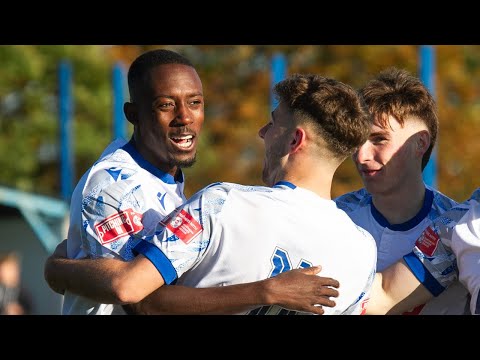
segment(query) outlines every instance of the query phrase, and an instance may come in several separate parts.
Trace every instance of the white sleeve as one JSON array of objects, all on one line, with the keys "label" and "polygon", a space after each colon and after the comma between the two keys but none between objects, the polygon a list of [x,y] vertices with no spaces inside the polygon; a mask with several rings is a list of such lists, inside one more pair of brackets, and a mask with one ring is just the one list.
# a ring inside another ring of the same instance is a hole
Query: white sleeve
[{"label": "white sleeve", "polygon": [[452,249],[457,259],[457,263],[459,271],[459,280],[464,284],[471,294],[471,300],[470,307],[472,314],[480,314],[480,300],[479,296],[480,282],[480,204],[476,203],[461,219],[455,227],[452,236]]},{"label": "white sleeve", "polygon": [[100,184],[89,194],[84,195],[82,201],[82,219],[84,231],[84,236],[82,236],[82,247],[92,258],[119,256],[127,261],[133,258],[132,248],[138,242],[132,236],[143,228],[141,220],[145,208],[147,194],[143,193],[145,189],[141,186],[132,186],[131,181],[121,181],[111,184]]},{"label": "white sleeve", "polygon": [[153,227],[145,227],[139,234],[143,238],[135,247],[134,251],[144,255],[153,263],[164,279],[165,283],[170,284],[175,282],[177,278],[203,260],[206,251],[211,241],[211,236],[225,200],[227,193],[221,189],[210,187],[199,191],[186,202],[171,213],[161,221],[156,223]]}]

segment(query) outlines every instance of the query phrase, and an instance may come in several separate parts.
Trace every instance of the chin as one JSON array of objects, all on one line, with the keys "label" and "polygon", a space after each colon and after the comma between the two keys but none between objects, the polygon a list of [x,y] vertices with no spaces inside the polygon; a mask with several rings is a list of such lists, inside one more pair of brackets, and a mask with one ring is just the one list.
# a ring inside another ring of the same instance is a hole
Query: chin
[{"label": "chin", "polygon": [[196,160],[196,154],[192,155],[194,156],[186,157],[176,157],[174,160],[175,165],[181,168],[186,168],[191,167],[195,164]]}]

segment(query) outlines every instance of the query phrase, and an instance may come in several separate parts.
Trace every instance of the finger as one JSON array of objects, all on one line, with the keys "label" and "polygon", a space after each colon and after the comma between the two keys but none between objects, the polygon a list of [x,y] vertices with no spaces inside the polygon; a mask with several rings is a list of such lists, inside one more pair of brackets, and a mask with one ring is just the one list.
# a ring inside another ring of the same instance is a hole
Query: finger
[{"label": "finger", "polygon": [[321,266],[319,265],[315,266],[312,266],[307,268],[297,269],[301,272],[308,275],[314,275],[318,274],[321,270]]},{"label": "finger", "polygon": [[308,311],[308,312],[319,315],[323,315],[325,311],[324,310],[322,306],[318,304],[311,306]]},{"label": "finger", "polygon": [[316,303],[315,306],[322,305],[320,306],[332,307],[336,306],[336,302],[335,301],[330,299],[327,297],[320,297],[316,299]]},{"label": "finger", "polygon": [[324,287],[321,287],[318,293],[322,296],[334,297],[338,297],[339,296],[339,292],[336,289]]},{"label": "finger", "polygon": [[321,277],[319,275],[318,280],[318,284],[320,284],[322,286],[328,286],[338,288],[340,285],[338,281],[339,280],[331,279],[333,278]]}]

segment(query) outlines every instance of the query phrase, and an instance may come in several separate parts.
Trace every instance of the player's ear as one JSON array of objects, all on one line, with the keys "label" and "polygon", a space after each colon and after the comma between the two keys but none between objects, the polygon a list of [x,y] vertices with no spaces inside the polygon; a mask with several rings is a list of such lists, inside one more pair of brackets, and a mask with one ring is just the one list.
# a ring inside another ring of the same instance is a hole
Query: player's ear
[{"label": "player's ear", "polygon": [[429,147],[431,142],[431,138],[429,133],[427,130],[423,130],[417,133],[416,142],[416,153],[421,157],[422,157]]},{"label": "player's ear", "polygon": [[305,142],[306,136],[305,130],[299,127],[297,127],[294,131],[291,138],[290,144],[290,153],[293,153],[297,151],[303,146]]},{"label": "player's ear", "polygon": [[135,126],[139,125],[138,124],[139,119],[138,112],[138,108],[136,104],[134,103],[129,102],[125,102],[123,108],[125,116],[130,123]]}]

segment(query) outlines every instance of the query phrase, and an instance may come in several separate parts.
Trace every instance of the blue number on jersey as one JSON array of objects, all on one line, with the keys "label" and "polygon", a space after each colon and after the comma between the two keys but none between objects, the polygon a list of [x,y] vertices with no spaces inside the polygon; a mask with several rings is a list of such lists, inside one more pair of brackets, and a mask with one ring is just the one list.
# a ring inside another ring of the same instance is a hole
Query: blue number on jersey
[{"label": "blue number on jersey", "polygon": [[[271,259],[272,270],[269,277],[273,277],[283,272],[291,270],[292,268],[290,259],[289,259],[287,251],[280,248],[276,247],[275,251]],[[263,306],[250,311],[247,315],[265,315],[273,306]],[[299,264],[297,268],[305,268],[313,266],[311,263],[303,259],[302,259]],[[281,309],[278,315],[292,315],[296,314],[296,311],[289,310],[285,309]]]}]

